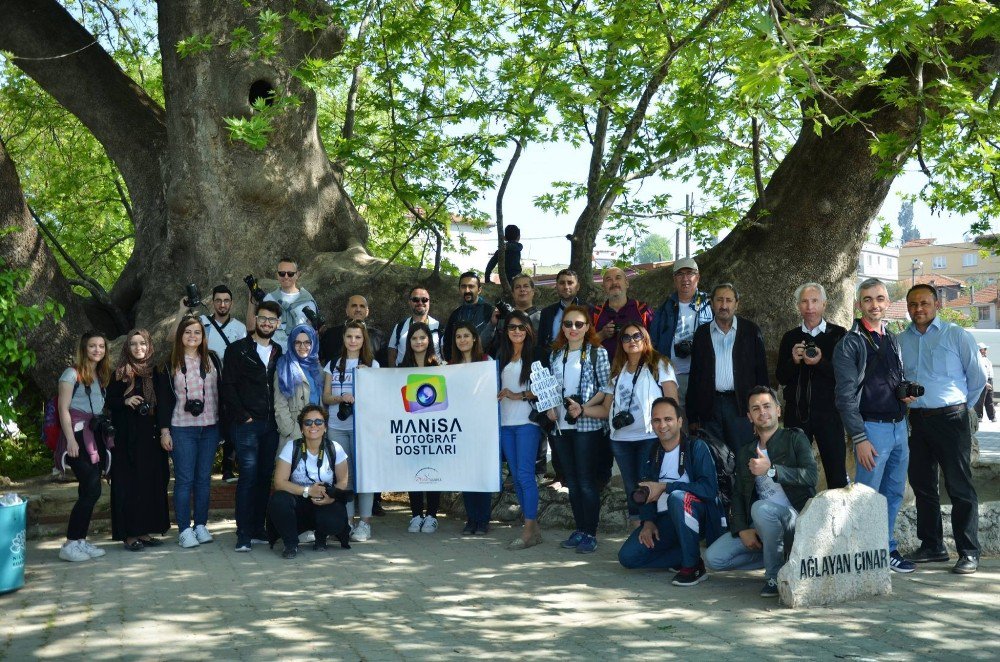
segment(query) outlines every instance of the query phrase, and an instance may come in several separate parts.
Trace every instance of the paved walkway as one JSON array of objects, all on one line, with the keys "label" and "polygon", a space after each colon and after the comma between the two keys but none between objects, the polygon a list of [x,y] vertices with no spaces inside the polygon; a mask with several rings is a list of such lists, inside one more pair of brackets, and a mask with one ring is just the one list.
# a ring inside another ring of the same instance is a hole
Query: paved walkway
[{"label": "paved walkway", "polygon": [[373,541],[317,554],[306,547],[296,560],[286,561],[264,547],[247,554],[235,554],[233,522],[213,523],[217,543],[183,551],[173,543],[140,553],[125,553],[116,543],[98,541],[109,553],[98,560],[75,565],[57,560],[58,540],[30,542],[27,584],[20,591],[0,597],[0,659],[308,659],[363,660],[434,659],[462,660],[490,656],[539,659],[800,659],[959,660],[1000,658],[996,628],[1000,618],[1000,559],[985,559],[977,575],[958,577],[940,563],[907,576],[893,575],[894,596],[853,605],[792,611],[757,596],[762,583],[759,573],[713,573],[708,582],[686,589],[670,586],[667,572],[627,572],[618,566],[615,555],[622,538],[605,538],[594,556],[579,556],[555,545],[567,532],[546,531],[544,545],[516,553],[503,547],[517,532],[501,526],[485,538],[462,538],[459,523],[443,519],[437,535],[405,533],[407,515],[398,511],[376,521]]}]

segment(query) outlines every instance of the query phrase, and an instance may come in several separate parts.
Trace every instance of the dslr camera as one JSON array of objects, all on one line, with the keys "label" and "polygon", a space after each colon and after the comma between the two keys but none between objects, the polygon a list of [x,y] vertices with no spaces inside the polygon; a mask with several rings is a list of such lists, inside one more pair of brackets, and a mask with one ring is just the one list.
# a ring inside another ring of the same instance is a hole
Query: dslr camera
[{"label": "dslr camera", "polygon": [[925,389],[921,384],[914,382],[904,380],[898,385],[896,392],[897,398],[901,400],[910,397],[920,397],[924,395]]},{"label": "dslr camera", "polygon": [[351,489],[343,490],[332,484],[324,483],[326,496],[340,503],[345,504],[352,502],[355,496],[355,492]]},{"label": "dslr camera", "polygon": [[146,402],[141,402],[137,408],[137,413],[141,416],[145,416],[149,414],[151,410],[151,405]]},{"label": "dslr camera", "polygon": [[321,314],[309,307],[305,307],[302,311],[314,328],[318,330],[326,324],[326,320]]},{"label": "dslr camera", "polygon": [[612,418],[611,423],[612,427],[616,430],[632,425],[635,421],[633,414],[629,411],[619,411]]},{"label": "dslr camera", "polygon": [[112,422],[108,416],[101,414],[90,419],[89,424],[90,430],[96,435],[105,438],[114,437],[116,430]]},{"label": "dslr camera", "polygon": [[815,342],[810,340],[805,343],[804,352],[805,356],[811,359],[816,357],[820,353]]},{"label": "dslr camera", "polygon": [[252,297],[258,304],[264,301],[266,294],[259,286],[256,280],[252,274],[249,274],[242,280],[247,286],[250,291]]},{"label": "dslr camera", "polygon": [[186,296],[184,303],[187,307],[192,309],[202,304],[200,293],[195,283],[191,283],[186,286]]},{"label": "dslr camera", "polygon": [[553,433],[556,426],[556,422],[549,419],[546,412],[541,412],[533,408],[529,412],[528,417],[530,421],[536,424],[541,428],[543,432],[549,435]]},{"label": "dslr camera", "polygon": [[193,416],[200,416],[204,410],[204,401],[199,399],[188,399],[183,406],[183,410],[189,413]]},{"label": "dslr camera", "polygon": [[564,396],[565,413],[564,418],[566,424],[575,425],[579,417],[572,416],[569,410],[569,406],[572,401],[582,406],[582,402],[580,400],[579,395]]},{"label": "dslr camera", "polygon": [[339,404],[336,416],[337,416],[338,420],[344,421],[353,415],[354,411],[354,406],[352,403],[342,402]]},{"label": "dslr camera", "polygon": [[674,344],[674,352],[677,358],[685,359],[691,356],[693,347],[693,343],[691,339],[685,339]]},{"label": "dslr camera", "polygon": [[498,299],[495,304],[495,308],[500,312],[501,319],[502,319],[514,312],[515,309],[513,305],[501,299]]},{"label": "dslr camera", "polygon": [[650,493],[649,487],[644,485],[639,485],[631,492],[631,499],[634,504],[642,506],[647,503]]}]

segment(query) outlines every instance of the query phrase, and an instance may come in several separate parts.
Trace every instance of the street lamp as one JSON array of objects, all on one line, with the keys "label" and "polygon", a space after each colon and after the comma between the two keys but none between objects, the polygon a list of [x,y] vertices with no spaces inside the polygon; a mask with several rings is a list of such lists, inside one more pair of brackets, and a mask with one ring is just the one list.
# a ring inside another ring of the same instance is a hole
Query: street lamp
[{"label": "street lamp", "polygon": [[911,264],[911,287],[915,286],[915,275],[918,270],[922,270],[923,266],[923,262],[918,259],[919,258],[914,258]]}]

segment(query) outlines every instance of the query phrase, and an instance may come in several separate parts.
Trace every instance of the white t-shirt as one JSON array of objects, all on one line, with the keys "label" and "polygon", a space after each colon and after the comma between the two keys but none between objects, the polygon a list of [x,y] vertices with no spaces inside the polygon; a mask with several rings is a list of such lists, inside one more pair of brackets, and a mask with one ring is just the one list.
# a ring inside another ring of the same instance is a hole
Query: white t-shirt
[{"label": "white t-shirt", "polygon": [[[693,335],[696,329],[697,312],[693,310],[689,303],[679,303],[679,314],[673,340],[674,345],[684,340],[693,340]],[[677,374],[688,374],[690,371],[691,357],[681,358],[677,357],[673,345],[670,347],[670,360]]]},{"label": "white t-shirt", "polygon": [[[297,466],[292,469],[291,482],[304,486],[311,485],[317,482],[331,484],[335,483],[333,465],[340,464],[348,459],[346,452],[341,445],[330,439],[331,445],[336,455],[335,461],[331,464],[328,457],[324,453],[322,469],[318,471],[318,455],[314,455],[307,448],[305,454],[300,454],[300,458]],[[295,441],[291,440],[286,442],[279,455],[279,459],[291,464]]]},{"label": "white t-shirt", "polygon": [[[690,482],[689,475],[686,469],[683,475],[679,475],[679,463],[681,444],[680,444],[672,450],[664,454],[662,461],[658,478],[658,482],[664,483],[677,482]],[[669,492],[665,491],[657,500],[657,512],[665,512],[668,508],[668,502]]]},{"label": "white t-shirt", "polygon": [[609,413],[609,423],[618,412],[624,410],[628,407],[634,419],[632,424],[616,430],[611,427],[611,439],[618,441],[636,441],[645,440],[655,437],[651,425],[651,405],[655,399],[662,396],[661,384],[667,382],[676,382],[676,376],[672,367],[661,360],[659,367],[659,381],[655,380],[645,364],[641,367],[633,395],[633,374],[625,367],[617,377],[615,383],[614,404]]},{"label": "white t-shirt", "polygon": [[[758,496],[761,500],[770,501],[786,507],[795,510],[781,485],[766,475],[755,477],[755,484]],[[758,444],[758,447],[766,457],[770,457],[766,449],[760,449]]]},{"label": "white t-shirt", "polygon": [[[209,349],[217,354],[221,361],[224,357],[227,346],[226,342],[218,332],[210,319],[208,315],[201,315],[200,319],[204,327],[204,331],[206,335]],[[243,338],[247,336],[247,330],[245,325],[237,319],[231,317],[224,326],[220,325],[225,336],[231,343]]]},{"label": "white t-shirt", "polygon": [[[335,396],[354,395],[354,385],[355,373],[360,360],[356,358],[346,360],[343,377],[338,369],[339,363],[339,358],[335,361],[328,362],[324,369],[325,372],[331,375],[331,385],[330,394]],[[341,403],[328,406],[329,414],[328,427],[332,430],[354,430],[353,414],[342,421],[336,416]],[[379,363],[373,360],[371,367],[376,368],[380,367]]]},{"label": "white t-shirt", "polygon": [[[533,424],[528,417],[532,407],[528,401],[512,400],[505,398],[500,401],[501,419],[501,426],[513,426],[529,424]],[[529,389],[529,383],[521,383],[520,378],[522,363],[520,359],[506,365],[501,374],[501,388],[506,388],[515,393],[521,392]]]},{"label": "white t-shirt", "polygon": [[[579,397],[579,389],[582,371],[581,362],[581,349],[569,351],[564,364],[561,357],[551,365],[551,370],[557,381],[563,385],[563,395],[568,396],[575,395]],[[570,424],[565,421],[565,406],[560,405],[555,409],[560,430],[571,430],[576,429],[576,424]]]},{"label": "white t-shirt", "polygon": [[[391,349],[395,349],[397,353],[395,365],[398,366],[402,363],[406,348],[406,343],[412,318],[407,318],[406,320],[393,326],[387,344],[387,348]],[[439,321],[431,317],[427,317],[427,323],[431,331],[431,339],[435,353],[440,359],[442,355],[440,345],[441,340],[440,325]],[[398,328],[401,323],[403,328]],[[398,343],[397,340],[397,330],[398,332]]]},{"label": "white t-shirt", "polygon": [[271,344],[265,345],[255,342],[257,352],[261,360],[265,366],[268,366],[272,350],[273,340]]}]

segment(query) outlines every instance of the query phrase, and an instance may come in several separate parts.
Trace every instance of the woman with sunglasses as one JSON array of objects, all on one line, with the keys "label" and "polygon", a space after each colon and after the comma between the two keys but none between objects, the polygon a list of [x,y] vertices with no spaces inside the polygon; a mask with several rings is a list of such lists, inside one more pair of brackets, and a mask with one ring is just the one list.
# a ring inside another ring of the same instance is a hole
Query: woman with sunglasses
[{"label": "woman with sunglasses", "polygon": [[168,455],[160,445],[156,415],[158,404],[154,388],[153,359],[153,345],[149,331],[135,328],[126,335],[121,358],[107,392],[107,403],[116,432],[116,452],[111,474],[111,504],[112,538],[123,542],[125,550],[134,552],[164,544],[160,539],[151,537],[151,533],[162,534],[170,528],[170,521],[167,488],[169,477]]},{"label": "woman with sunglasses", "polygon": [[[198,317],[186,316],[178,324],[169,362],[165,367],[165,379],[157,379],[157,418],[160,429],[160,445],[172,455],[174,470],[174,506],[177,525],[180,532],[177,543],[184,548],[192,548],[215,540],[207,528],[210,493],[211,472],[219,442],[218,423],[221,417],[221,363],[215,353],[209,351],[203,325]],[[192,494],[194,525],[192,529]]]},{"label": "woman with sunglasses", "polygon": [[327,436],[328,415],[325,407],[309,403],[297,416],[301,437],[285,443],[276,462],[274,477],[274,492],[268,504],[268,517],[284,544],[282,558],[289,559],[297,556],[300,532],[315,530],[314,551],[327,550],[327,538],[332,535],[339,540],[343,548],[349,548],[347,511],[344,504],[333,498],[334,488],[345,491],[349,486],[349,468],[347,455],[342,447]]},{"label": "woman with sunglasses", "polygon": [[[403,359],[398,367],[417,367],[438,366],[442,363],[437,357],[431,344],[432,332],[428,324],[421,322],[412,322],[410,327],[406,342],[406,348]],[[411,511],[411,519],[408,526],[408,532],[413,533],[423,532],[429,534],[434,534],[438,530],[437,512],[440,505],[441,492],[428,492],[419,491],[408,493]]]},{"label": "woman with sunglasses", "polygon": [[[489,356],[484,353],[480,337],[473,323],[469,321],[463,321],[456,324],[453,336],[453,345],[451,349],[452,364],[468,363],[489,360]],[[492,495],[488,492],[462,492],[467,518],[466,524],[462,531],[462,535],[486,535],[489,530],[489,524],[491,513],[491,503]]]},{"label": "woman with sunglasses", "polygon": [[540,427],[530,419],[532,394],[530,390],[530,377],[535,338],[530,319],[525,313],[515,310],[506,317],[498,346],[497,354],[501,379],[501,389],[498,395],[500,406],[500,438],[502,454],[509,467],[514,483],[515,489],[525,520],[521,536],[510,543],[509,549],[524,549],[539,544],[542,540],[537,520],[539,496],[534,469],[541,433]]},{"label": "woman with sunglasses", "polygon": [[[379,363],[373,359],[373,352],[366,324],[352,319],[344,327],[340,357],[326,365],[323,403],[328,405],[329,436],[344,448],[349,461],[349,489],[355,489],[356,463],[356,449],[354,433],[355,375],[358,368],[372,367],[379,368]],[[351,539],[360,542],[370,540],[374,493],[357,494],[360,519],[354,526],[355,505],[353,499],[347,505],[348,522],[352,527]]]},{"label": "woman with sunglasses", "polygon": [[633,503],[630,496],[639,481],[641,470],[657,440],[651,424],[651,407],[654,400],[664,396],[678,399],[678,392],[676,376],[668,358],[659,354],[653,347],[647,330],[639,323],[629,323],[621,330],[618,341],[620,345],[611,367],[611,382],[614,394],[605,404],[610,425],[612,450],[623,479],[629,520],[633,527],[640,525],[639,506]]},{"label": "woman with sunglasses", "polygon": [[550,363],[552,373],[561,386],[564,405],[548,411],[547,416],[558,425],[558,433],[549,437],[561,463],[575,522],[575,530],[560,546],[582,554],[595,552],[597,545],[597,532],[600,510],[600,493],[596,478],[601,445],[605,434],[606,412],[600,406],[611,391],[609,375],[610,367],[607,353],[593,328],[588,308],[578,305],[570,305],[565,308],[558,336],[553,342]]}]

